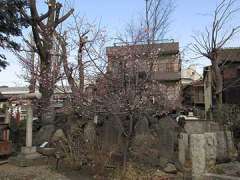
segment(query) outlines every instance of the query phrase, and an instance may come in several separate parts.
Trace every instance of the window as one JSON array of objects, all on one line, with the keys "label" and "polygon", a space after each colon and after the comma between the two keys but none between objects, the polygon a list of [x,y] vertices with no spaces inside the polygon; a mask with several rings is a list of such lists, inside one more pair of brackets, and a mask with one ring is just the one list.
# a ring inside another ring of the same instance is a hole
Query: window
[{"label": "window", "polygon": [[174,70],[174,65],[171,63],[167,63],[166,66],[166,72],[173,72]]},{"label": "window", "polygon": [[239,77],[240,75],[240,65],[237,69],[237,77]]},{"label": "window", "polygon": [[138,74],[138,78],[144,80],[145,80],[147,75],[146,76],[146,72],[139,72]]}]

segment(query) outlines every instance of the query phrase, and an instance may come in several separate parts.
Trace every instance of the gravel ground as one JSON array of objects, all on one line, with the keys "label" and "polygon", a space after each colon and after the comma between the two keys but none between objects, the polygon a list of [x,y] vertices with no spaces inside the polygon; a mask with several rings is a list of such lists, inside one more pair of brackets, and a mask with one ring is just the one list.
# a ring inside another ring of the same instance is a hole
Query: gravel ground
[{"label": "gravel ground", "polygon": [[69,180],[68,178],[58,173],[46,166],[40,166],[22,167],[18,167],[13,165],[7,164],[3,164],[5,165],[0,165],[0,180]]}]

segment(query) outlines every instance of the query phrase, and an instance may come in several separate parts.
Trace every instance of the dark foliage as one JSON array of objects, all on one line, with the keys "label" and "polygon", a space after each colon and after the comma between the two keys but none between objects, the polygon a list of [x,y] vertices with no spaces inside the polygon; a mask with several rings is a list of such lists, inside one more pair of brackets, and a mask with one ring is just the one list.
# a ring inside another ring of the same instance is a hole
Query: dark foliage
[{"label": "dark foliage", "polygon": [[[21,14],[20,11],[25,11],[25,8],[27,4],[27,0],[0,0],[0,47],[1,49],[10,48],[17,50],[20,48],[19,44],[15,42],[12,38],[12,37],[21,36],[22,34],[22,29],[23,27],[27,27],[27,24],[25,20]],[[8,64],[4,55],[5,54],[0,53],[0,68],[5,68]]]}]

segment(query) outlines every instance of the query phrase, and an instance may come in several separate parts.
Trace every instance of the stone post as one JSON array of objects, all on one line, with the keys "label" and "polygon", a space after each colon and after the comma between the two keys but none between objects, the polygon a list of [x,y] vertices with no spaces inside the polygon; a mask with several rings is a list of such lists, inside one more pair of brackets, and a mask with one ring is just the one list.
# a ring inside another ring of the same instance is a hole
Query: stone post
[{"label": "stone post", "polygon": [[216,133],[206,133],[204,134],[205,138],[205,143],[207,144],[205,144],[206,160],[206,165],[207,169],[209,169],[213,167],[213,165],[214,167],[216,163],[217,151],[217,142]]},{"label": "stone post", "polygon": [[188,157],[189,155],[188,156],[189,150],[188,134],[186,133],[182,133],[181,132],[180,137],[178,141],[179,142],[178,145],[179,152],[178,154],[179,162],[184,166],[187,159],[187,155]]},{"label": "stone post", "polygon": [[23,154],[25,154],[27,156],[31,157],[35,157],[36,151],[36,147],[33,147],[32,144],[32,130],[33,112],[31,102],[31,100],[28,100],[26,110],[27,108],[27,113],[26,130],[26,146],[21,149]]},{"label": "stone post", "polygon": [[30,147],[31,149],[32,145],[32,128],[33,114],[31,102],[29,102],[27,106],[27,115],[26,130],[26,147]]},{"label": "stone post", "polygon": [[192,175],[193,179],[202,179],[203,176],[205,172],[206,166],[206,161],[205,144],[205,139],[204,134],[191,134],[190,139],[190,148],[192,159],[191,157],[192,163]]}]

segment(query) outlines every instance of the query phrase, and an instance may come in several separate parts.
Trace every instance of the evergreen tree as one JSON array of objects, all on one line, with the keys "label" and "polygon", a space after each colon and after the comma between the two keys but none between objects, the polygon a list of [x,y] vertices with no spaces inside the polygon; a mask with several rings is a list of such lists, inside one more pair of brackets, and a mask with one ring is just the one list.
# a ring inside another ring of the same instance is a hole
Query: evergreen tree
[{"label": "evergreen tree", "polygon": [[[20,45],[13,40],[13,37],[21,36],[22,34],[22,28],[27,26],[27,24],[25,18],[21,15],[20,11],[25,11],[25,8],[27,4],[27,0],[0,0],[0,49],[11,48],[19,51]],[[6,67],[8,63],[7,64],[6,58],[4,54],[0,53],[0,68],[4,68]]]}]

